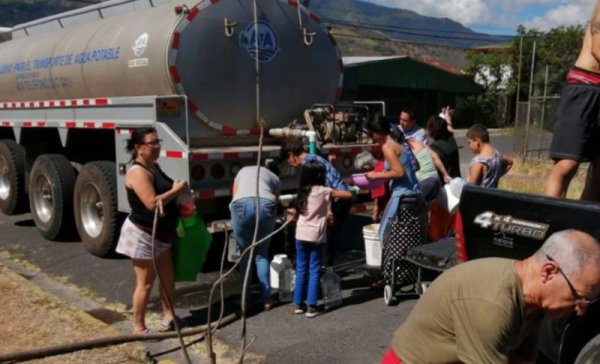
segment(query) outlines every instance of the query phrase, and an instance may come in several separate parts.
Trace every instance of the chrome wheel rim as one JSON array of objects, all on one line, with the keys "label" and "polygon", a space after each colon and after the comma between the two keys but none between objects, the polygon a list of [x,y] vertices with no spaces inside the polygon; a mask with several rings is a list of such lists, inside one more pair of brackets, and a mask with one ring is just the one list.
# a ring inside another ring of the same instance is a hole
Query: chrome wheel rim
[{"label": "chrome wheel rim", "polygon": [[93,183],[90,182],[85,184],[81,190],[80,197],[80,207],[81,221],[84,229],[87,235],[93,238],[97,238],[102,232],[104,212],[103,209],[103,204],[100,192],[97,186]]},{"label": "chrome wheel rim", "polygon": [[33,200],[36,214],[41,221],[45,223],[49,222],[53,216],[54,204],[52,192],[52,186],[48,177],[42,174],[42,175],[37,176],[34,182]]},{"label": "chrome wheel rim", "polygon": [[10,181],[9,177],[10,171],[8,163],[4,156],[0,156],[0,199],[5,200],[9,198],[10,192]]}]

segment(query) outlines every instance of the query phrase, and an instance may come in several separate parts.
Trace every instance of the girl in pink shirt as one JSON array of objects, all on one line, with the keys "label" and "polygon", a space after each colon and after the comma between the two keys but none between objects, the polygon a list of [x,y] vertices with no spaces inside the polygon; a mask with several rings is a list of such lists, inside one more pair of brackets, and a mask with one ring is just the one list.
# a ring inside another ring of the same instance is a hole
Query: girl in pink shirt
[{"label": "girl in pink shirt", "polygon": [[320,272],[324,244],[326,240],[326,231],[328,219],[331,215],[330,206],[332,198],[352,199],[352,194],[348,191],[336,190],[325,186],[326,170],[324,165],[317,161],[304,162],[301,172],[296,210],[299,215],[296,230],[296,275],[294,295],[294,313],[299,314],[306,312],[306,317],[314,317],[318,315],[317,306]]}]

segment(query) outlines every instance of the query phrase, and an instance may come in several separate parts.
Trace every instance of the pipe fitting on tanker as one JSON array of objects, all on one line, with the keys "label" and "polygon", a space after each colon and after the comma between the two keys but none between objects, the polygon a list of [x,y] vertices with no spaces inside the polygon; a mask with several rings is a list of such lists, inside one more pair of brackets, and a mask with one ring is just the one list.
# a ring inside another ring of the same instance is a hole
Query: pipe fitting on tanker
[{"label": "pipe fitting on tanker", "polygon": [[316,34],[316,32],[310,32],[305,28],[303,28],[303,36],[304,44],[307,46],[311,46],[314,40],[314,38]]},{"label": "pipe fitting on tanker", "polygon": [[234,35],[235,31],[235,27],[237,26],[237,22],[234,21],[230,22],[229,22],[228,18],[224,18],[224,29],[225,35],[229,38],[230,38]]},{"label": "pipe fitting on tanker", "polygon": [[316,143],[317,141],[316,132],[312,130],[302,130],[286,128],[275,128],[269,130],[269,134],[274,137],[280,138],[299,137],[307,137],[309,141],[309,154],[316,154]]}]

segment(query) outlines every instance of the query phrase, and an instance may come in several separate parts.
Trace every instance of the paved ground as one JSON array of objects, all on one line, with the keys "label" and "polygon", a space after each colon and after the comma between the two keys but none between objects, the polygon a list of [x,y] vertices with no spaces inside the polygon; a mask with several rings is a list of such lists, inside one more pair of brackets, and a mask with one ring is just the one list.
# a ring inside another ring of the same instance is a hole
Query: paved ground
[{"label": "paved ground", "polygon": [[[246,362],[335,363],[376,363],[385,350],[394,329],[402,323],[414,305],[415,299],[409,299],[394,307],[385,306],[380,292],[370,289],[370,281],[360,270],[344,273],[344,306],[314,319],[290,315],[290,305],[275,307],[272,311],[253,315],[248,320],[248,341],[253,341]],[[80,311],[104,322],[120,333],[131,333],[130,301],[134,283],[130,261],[118,258],[102,259],[91,256],[78,241],[49,242],[40,237],[29,215],[0,216],[0,249],[8,252],[9,259],[4,259],[5,265],[10,266],[15,259],[23,259],[40,268],[18,272],[31,283],[41,286],[44,290],[77,307]],[[205,323],[207,292],[217,273],[199,275],[197,282],[178,284],[177,311],[180,316],[187,317],[195,324]],[[216,342],[221,362],[236,362],[239,355],[241,322],[237,321],[216,332]],[[361,227],[367,222],[358,218],[347,223],[347,234],[340,249],[346,252],[340,260],[351,260],[361,253],[362,245]],[[144,344],[155,360],[172,360],[183,363],[183,357],[177,349],[177,341]],[[492,132],[492,142],[503,154],[513,151],[512,138]],[[195,363],[208,362],[204,342],[194,342],[190,349]],[[461,168],[464,174],[472,153],[464,146],[461,150]],[[236,277],[232,277],[227,284],[227,297],[238,289]],[[227,300],[226,311],[230,313],[236,310],[233,297]],[[464,137],[459,131],[457,138],[459,145],[466,146]],[[66,282],[78,287],[77,292],[65,286]],[[151,315],[151,319],[158,319],[158,314]],[[151,310],[157,310],[153,303]]]}]

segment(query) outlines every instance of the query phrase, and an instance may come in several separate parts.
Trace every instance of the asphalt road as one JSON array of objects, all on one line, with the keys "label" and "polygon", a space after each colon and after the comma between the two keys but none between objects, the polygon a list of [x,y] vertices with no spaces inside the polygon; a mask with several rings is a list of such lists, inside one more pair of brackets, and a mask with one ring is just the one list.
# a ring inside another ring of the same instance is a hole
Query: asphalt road
[{"label": "asphalt road", "polygon": [[[248,321],[248,341],[256,337],[249,351],[267,354],[267,362],[307,363],[373,363],[378,361],[389,343],[394,329],[404,321],[416,301],[414,297],[405,300],[395,307],[388,307],[384,304],[381,291],[371,289],[369,276],[358,268],[343,274],[344,306],[313,319],[290,315],[290,305],[282,305],[270,311],[251,316]],[[22,257],[51,276],[67,278],[67,281],[110,301],[130,305],[134,284],[134,278],[131,264],[127,258],[97,258],[88,253],[79,241],[48,242],[41,237],[28,214],[8,217],[0,214],[0,248],[9,251],[14,257]],[[199,275],[195,283],[178,284],[177,313],[184,317],[191,315],[192,321],[205,317],[205,305],[208,288],[217,277],[215,273]],[[346,251],[339,256],[339,261],[354,259],[362,254],[362,228],[369,220],[365,217],[358,216],[347,222],[341,250]],[[218,331],[217,336],[232,345],[238,345],[241,329],[240,320]],[[457,142],[461,147],[461,168],[464,178],[472,155],[464,137],[457,133]],[[514,146],[513,138],[492,134],[492,144],[503,153],[512,153]],[[234,279],[229,281],[228,295],[239,288]],[[230,302],[228,309],[234,307]]]}]

